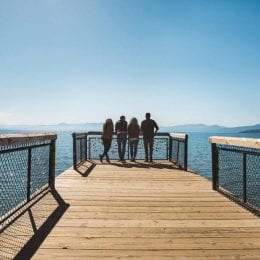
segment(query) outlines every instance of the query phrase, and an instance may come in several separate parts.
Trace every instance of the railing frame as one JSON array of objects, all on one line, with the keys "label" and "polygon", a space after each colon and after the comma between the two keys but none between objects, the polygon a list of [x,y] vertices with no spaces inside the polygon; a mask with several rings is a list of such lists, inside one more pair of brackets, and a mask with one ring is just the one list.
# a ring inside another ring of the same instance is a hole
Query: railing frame
[{"label": "railing frame", "polygon": [[[187,171],[188,167],[188,135],[184,134],[178,134],[172,133],[160,132],[155,135],[161,137],[165,136],[165,137],[169,138],[169,140],[167,146],[167,156],[166,160],[168,160],[175,164],[184,170]],[[90,136],[100,136],[101,138],[102,132],[96,131],[90,131],[92,132],[80,133],[74,133],[72,134],[73,140],[73,167],[75,170],[86,161],[90,159],[89,157],[90,153],[90,146],[88,146],[88,138],[90,138]],[[180,142],[184,143],[184,166],[182,167],[178,164],[178,160],[173,162],[172,158],[173,144],[173,140],[178,142],[178,146],[177,148],[179,154],[179,144]],[[79,159],[81,160],[77,160],[77,142],[80,142],[80,152]],[[86,149],[82,149],[82,141],[85,148]],[[142,138],[142,135],[139,137]],[[114,135],[116,135],[115,132]]]},{"label": "railing frame", "polygon": [[[27,163],[27,193],[26,200],[21,202],[8,212],[1,216],[0,217],[0,226],[12,216],[14,215],[24,207],[40,195],[44,191],[47,189],[55,189],[55,163],[56,143],[57,135],[52,133],[50,134],[39,134],[19,135],[13,134],[15,135],[0,135],[0,147],[3,149],[0,149],[0,154],[12,153],[20,151],[28,150]],[[31,184],[32,162],[32,148],[44,147],[42,146],[49,146],[50,151],[49,152],[49,164],[48,183],[42,186],[40,190],[36,191],[31,195]],[[41,143],[41,142],[49,141],[49,143]],[[1,147],[7,147],[6,149]]]},{"label": "railing frame", "polygon": [[[187,171],[188,167],[188,135],[186,134],[180,134],[170,133],[169,135],[170,139],[170,143],[169,152],[170,155],[169,160],[170,161],[177,164],[178,166],[179,156],[179,147],[180,143],[183,143],[184,147],[184,160],[183,158],[184,163],[183,170]],[[173,148],[173,144],[172,146],[173,141],[177,141],[177,160],[175,161],[173,161],[172,154]]]},{"label": "railing frame", "polygon": [[[260,156],[260,150],[257,152],[243,150],[239,150],[231,149],[224,147],[218,147],[217,145],[233,146],[241,148],[249,148],[260,149],[260,143],[260,139],[246,138],[221,137],[220,137],[210,137],[209,142],[211,143],[212,157],[212,188],[226,196],[245,208],[257,215],[260,216],[260,209],[248,203],[247,198],[247,155],[253,155]],[[242,187],[243,185],[243,193],[241,198],[234,195],[229,191],[220,187],[219,182],[219,150],[243,154],[242,161],[242,170],[243,176],[242,178],[243,182]]]}]

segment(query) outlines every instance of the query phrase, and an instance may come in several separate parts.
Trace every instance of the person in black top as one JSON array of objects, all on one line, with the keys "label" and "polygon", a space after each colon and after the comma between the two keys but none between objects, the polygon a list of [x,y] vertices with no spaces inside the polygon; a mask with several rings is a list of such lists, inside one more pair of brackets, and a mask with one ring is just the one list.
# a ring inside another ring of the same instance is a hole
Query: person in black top
[{"label": "person in black top", "polygon": [[125,116],[121,116],[119,121],[117,121],[115,127],[115,131],[117,135],[118,150],[119,156],[119,161],[125,162],[124,158],[125,154],[125,151],[127,139],[127,123],[125,119]]},{"label": "person in black top", "polygon": [[139,140],[140,126],[138,125],[138,121],[134,116],[130,121],[128,127],[128,134],[130,150],[131,161],[134,162],[137,154],[137,149]]},{"label": "person in black top", "polygon": [[156,122],[150,118],[151,116],[151,114],[150,113],[146,113],[146,119],[142,121],[141,126],[141,130],[143,134],[144,143],[145,153],[145,162],[148,162],[148,151],[149,149],[150,162],[153,162],[153,149],[154,137],[159,128]]}]

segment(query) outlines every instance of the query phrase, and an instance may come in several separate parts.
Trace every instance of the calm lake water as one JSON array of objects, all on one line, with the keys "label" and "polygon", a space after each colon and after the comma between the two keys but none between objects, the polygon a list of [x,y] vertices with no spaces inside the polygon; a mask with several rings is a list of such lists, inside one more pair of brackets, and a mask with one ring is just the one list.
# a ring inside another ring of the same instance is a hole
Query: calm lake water
[{"label": "calm lake water", "polygon": [[[189,137],[188,148],[188,168],[193,171],[210,180],[211,178],[211,146],[208,142],[208,138],[211,136],[220,136],[220,134],[208,133],[188,133]],[[16,205],[26,198],[26,187],[22,185],[13,189],[10,185],[15,185],[19,183],[18,179],[21,178],[20,182],[24,183],[23,175],[21,172],[25,172],[24,173],[26,177],[26,170],[21,164],[22,169],[19,176],[16,172],[10,173],[16,175],[9,175],[15,177],[16,182],[8,184],[4,183],[6,179],[5,180],[0,178],[0,187],[7,187],[4,193],[0,194],[5,198],[6,204],[0,206],[0,217],[11,209]],[[58,175],[67,169],[72,166],[72,132],[57,132],[58,137],[56,145],[56,175]],[[240,137],[255,138],[260,138],[260,134],[226,134],[222,136]],[[22,133],[22,131],[1,131],[0,129],[0,134],[15,133]]]},{"label": "calm lake water", "polygon": [[[226,136],[235,137],[256,138],[260,138],[260,134],[228,134],[206,133],[188,133],[189,137],[188,150],[188,168],[193,171],[203,176],[208,179],[211,179],[211,147],[208,141],[209,136]],[[58,137],[57,141],[56,166],[56,175],[58,175],[68,168],[72,166],[72,137],[71,132],[57,132]],[[6,131],[0,131],[0,133],[6,133]]]}]

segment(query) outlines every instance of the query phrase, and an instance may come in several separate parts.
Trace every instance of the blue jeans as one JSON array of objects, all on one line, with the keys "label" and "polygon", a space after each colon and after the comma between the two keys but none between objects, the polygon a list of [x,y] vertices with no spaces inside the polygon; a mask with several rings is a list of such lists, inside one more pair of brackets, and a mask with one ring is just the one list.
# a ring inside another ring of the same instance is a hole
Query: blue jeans
[{"label": "blue jeans", "polygon": [[117,135],[118,151],[120,160],[124,160],[125,153],[126,147],[127,138],[127,134],[119,134]]}]

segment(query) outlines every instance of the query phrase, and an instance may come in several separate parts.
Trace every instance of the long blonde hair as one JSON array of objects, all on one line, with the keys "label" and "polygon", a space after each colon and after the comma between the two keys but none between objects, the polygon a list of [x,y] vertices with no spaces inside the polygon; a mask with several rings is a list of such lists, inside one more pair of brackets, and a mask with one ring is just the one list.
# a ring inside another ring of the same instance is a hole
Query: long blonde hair
[{"label": "long blonde hair", "polygon": [[133,117],[133,119],[132,117],[129,123],[129,125],[138,125],[138,121],[137,118]]}]

